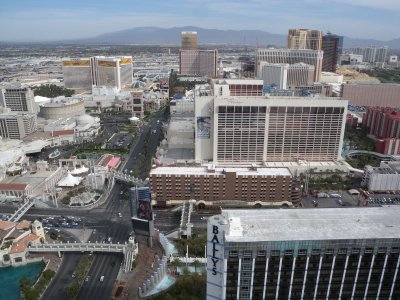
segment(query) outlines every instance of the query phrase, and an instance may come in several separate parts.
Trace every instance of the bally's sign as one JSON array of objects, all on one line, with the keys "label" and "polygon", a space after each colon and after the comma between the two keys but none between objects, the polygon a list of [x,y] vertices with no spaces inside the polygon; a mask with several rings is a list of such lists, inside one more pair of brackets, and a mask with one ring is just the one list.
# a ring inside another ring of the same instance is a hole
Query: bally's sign
[{"label": "bally's sign", "polygon": [[219,230],[218,226],[213,225],[212,228],[212,236],[213,236],[211,240],[212,246],[211,252],[212,256],[211,255],[212,265],[212,273],[213,275],[217,275],[217,264],[219,263],[219,259],[216,255],[219,250],[215,247],[220,243],[218,238]]}]

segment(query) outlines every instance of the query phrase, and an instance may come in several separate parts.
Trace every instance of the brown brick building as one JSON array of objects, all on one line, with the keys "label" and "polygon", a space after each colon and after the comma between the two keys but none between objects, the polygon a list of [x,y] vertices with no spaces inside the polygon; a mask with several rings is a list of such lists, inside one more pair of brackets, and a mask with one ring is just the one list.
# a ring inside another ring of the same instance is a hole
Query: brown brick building
[{"label": "brown brick building", "polygon": [[195,199],[196,203],[200,207],[215,205],[229,205],[248,206],[287,205],[297,204],[300,200],[300,190],[297,185],[293,183],[293,176],[287,168],[225,168],[208,166],[210,167],[160,167],[152,170],[150,174],[151,178],[151,186],[153,194],[153,198],[158,206],[166,206],[179,204],[186,200]]}]

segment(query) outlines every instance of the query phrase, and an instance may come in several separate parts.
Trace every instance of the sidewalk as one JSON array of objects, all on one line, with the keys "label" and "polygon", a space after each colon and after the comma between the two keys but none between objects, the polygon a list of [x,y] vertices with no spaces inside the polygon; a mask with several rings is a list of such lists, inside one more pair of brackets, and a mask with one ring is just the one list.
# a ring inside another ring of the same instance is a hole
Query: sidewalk
[{"label": "sidewalk", "polygon": [[[157,237],[153,237],[153,247],[151,248],[147,246],[147,237],[141,236],[136,236],[137,240],[139,244],[139,253],[137,259],[137,266],[132,272],[128,273],[124,273],[120,271],[117,278],[118,284],[116,285],[121,285],[122,281],[125,285],[125,288],[120,298],[118,299],[140,299],[138,295],[138,288],[152,275],[154,271],[157,266],[157,257],[161,258],[164,253],[162,246],[159,242]],[[112,296],[114,297],[115,290]]]}]

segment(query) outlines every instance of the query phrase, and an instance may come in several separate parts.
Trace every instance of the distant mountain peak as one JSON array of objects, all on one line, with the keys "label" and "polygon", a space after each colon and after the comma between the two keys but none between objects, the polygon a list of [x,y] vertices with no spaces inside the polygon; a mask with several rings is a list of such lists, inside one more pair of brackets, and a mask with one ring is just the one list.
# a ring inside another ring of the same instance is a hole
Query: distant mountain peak
[{"label": "distant mountain peak", "polygon": [[[194,31],[198,32],[198,42],[201,46],[203,44],[223,45],[241,45],[265,47],[269,45],[273,45],[285,47],[287,40],[287,34],[275,34],[260,30],[232,30],[210,29],[187,25],[179,27],[163,28],[155,26],[146,26],[105,33],[91,38],[60,41],[58,42],[62,43],[91,44],[131,44],[154,45],[180,45],[180,36],[182,31]],[[344,37],[344,48],[375,46],[389,46],[390,49],[400,49],[400,38],[391,40],[386,42],[372,39],[360,39]]]}]

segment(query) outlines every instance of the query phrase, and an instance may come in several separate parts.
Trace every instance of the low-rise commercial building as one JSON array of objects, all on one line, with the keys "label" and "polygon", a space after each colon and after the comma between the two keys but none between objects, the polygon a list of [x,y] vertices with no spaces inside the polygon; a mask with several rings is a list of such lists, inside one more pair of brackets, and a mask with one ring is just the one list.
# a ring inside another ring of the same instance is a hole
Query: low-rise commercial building
[{"label": "low-rise commercial building", "polygon": [[400,161],[382,161],[379,167],[374,167],[367,165],[365,168],[364,173],[361,184],[365,187],[371,192],[384,192],[391,191],[400,192]]},{"label": "low-rise commercial building", "polygon": [[297,205],[300,199],[300,189],[294,181],[291,172],[286,168],[227,168],[209,166],[205,167],[161,167],[153,169],[150,174],[152,190],[155,195],[154,199],[157,206],[165,206],[178,204],[191,199],[195,199],[198,206],[201,207],[221,205],[253,206],[257,207],[274,205],[279,206],[283,205],[290,206],[294,204]]}]

